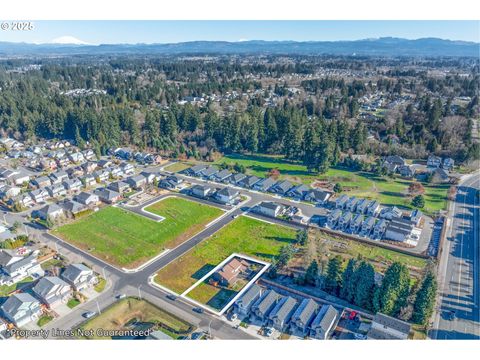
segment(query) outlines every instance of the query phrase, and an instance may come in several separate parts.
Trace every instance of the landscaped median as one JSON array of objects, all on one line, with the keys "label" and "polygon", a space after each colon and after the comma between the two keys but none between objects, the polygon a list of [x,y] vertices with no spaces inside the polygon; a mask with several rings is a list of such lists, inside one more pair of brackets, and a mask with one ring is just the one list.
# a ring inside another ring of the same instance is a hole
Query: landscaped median
[{"label": "landscaped median", "polygon": [[156,283],[180,294],[194,284],[229,256],[233,253],[244,254],[261,260],[270,261],[274,256],[278,255],[282,246],[295,242],[296,230],[278,225],[271,224],[247,217],[240,216],[225,227],[182,256],[159,271],[153,279]]},{"label": "landscaped median", "polygon": [[174,248],[202,230],[205,226],[223,213],[221,209],[176,197],[168,197],[148,206],[145,210],[164,217],[164,221],[158,222],[118,207],[107,207],[69,224],[60,227],[52,231],[53,234],[72,244],[113,265],[128,269],[134,269],[160,253],[164,250]]}]

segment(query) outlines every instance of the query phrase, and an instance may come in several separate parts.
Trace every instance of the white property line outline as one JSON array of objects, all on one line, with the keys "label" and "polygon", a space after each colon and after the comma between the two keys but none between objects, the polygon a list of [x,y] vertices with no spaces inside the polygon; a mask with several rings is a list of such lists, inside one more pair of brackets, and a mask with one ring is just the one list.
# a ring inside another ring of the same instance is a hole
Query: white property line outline
[{"label": "white property line outline", "polygon": [[[200,279],[181,294],[179,296],[184,299],[189,301],[206,310],[220,316],[240,297],[261,277],[270,266],[271,264],[267,262],[247,256],[242,254],[237,253],[233,253],[225,259]],[[264,265],[262,269],[235,295],[220,311],[215,311],[210,307],[195,300],[186,295],[202,283],[209,277],[221,268],[235,257],[241,258],[259,264]]]}]

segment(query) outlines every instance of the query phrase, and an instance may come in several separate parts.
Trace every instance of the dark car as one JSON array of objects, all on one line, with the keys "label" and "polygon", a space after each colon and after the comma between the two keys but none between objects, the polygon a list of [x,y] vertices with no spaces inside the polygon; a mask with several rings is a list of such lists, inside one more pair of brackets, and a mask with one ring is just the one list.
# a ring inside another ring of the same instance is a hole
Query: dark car
[{"label": "dark car", "polygon": [[168,299],[173,301],[176,300],[176,296],[172,294],[169,294],[165,297]]},{"label": "dark car", "polygon": [[203,309],[199,307],[196,307],[192,309],[193,311],[198,313],[201,314],[202,314],[204,310]]}]

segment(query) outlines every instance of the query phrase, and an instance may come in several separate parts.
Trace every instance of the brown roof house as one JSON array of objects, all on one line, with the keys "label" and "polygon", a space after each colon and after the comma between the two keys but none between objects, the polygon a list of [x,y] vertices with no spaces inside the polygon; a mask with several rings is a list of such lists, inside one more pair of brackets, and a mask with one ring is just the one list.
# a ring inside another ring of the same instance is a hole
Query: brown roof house
[{"label": "brown roof house", "polygon": [[213,274],[212,279],[215,282],[223,286],[227,286],[231,284],[235,283],[241,273],[245,272],[248,268],[248,263],[243,260],[239,260],[238,258],[234,258],[226,264],[218,271]]}]

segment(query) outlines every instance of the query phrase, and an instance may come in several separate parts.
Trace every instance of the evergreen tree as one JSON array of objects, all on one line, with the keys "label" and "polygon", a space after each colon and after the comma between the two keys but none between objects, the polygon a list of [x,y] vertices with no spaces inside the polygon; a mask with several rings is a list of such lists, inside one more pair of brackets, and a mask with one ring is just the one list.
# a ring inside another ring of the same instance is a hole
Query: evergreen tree
[{"label": "evergreen tree", "polygon": [[391,316],[396,316],[406,304],[410,288],[410,279],[408,270],[405,265],[395,262],[386,271],[381,285],[374,294],[374,310]]},{"label": "evergreen tree", "polygon": [[296,234],[296,241],[299,245],[304,246],[306,245],[308,238],[308,233],[306,229],[301,229],[303,230],[298,230]]},{"label": "evergreen tree", "polygon": [[317,261],[313,260],[310,264],[306,271],[305,276],[305,282],[306,284],[314,286],[316,284],[316,280],[318,275],[318,265]]},{"label": "evergreen tree", "polygon": [[375,272],[373,266],[365,261],[361,261],[356,271],[356,286],[353,303],[358,306],[370,310],[372,307],[372,299],[375,289]]},{"label": "evergreen tree", "polygon": [[425,205],[425,201],[423,195],[416,195],[412,200],[412,206],[419,208],[423,208]]},{"label": "evergreen tree", "polygon": [[437,282],[434,274],[432,271],[428,271],[423,280],[421,286],[416,295],[416,298],[413,307],[413,312],[411,320],[416,323],[426,325],[431,317],[433,313],[437,288]]},{"label": "evergreen tree", "polygon": [[341,277],[342,273],[341,264],[342,260],[340,256],[335,256],[328,261],[326,275],[325,274],[324,286],[324,290],[334,295],[337,294],[341,284]]},{"label": "evergreen tree", "polygon": [[346,300],[351,303],[354,299],[357,282],[356,277],[357,277],[356,270],[356,263],[357,263],[355,259],[350,259],[345,270],[342,275],[342,286],[340,290],[340,297]]}]

